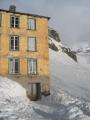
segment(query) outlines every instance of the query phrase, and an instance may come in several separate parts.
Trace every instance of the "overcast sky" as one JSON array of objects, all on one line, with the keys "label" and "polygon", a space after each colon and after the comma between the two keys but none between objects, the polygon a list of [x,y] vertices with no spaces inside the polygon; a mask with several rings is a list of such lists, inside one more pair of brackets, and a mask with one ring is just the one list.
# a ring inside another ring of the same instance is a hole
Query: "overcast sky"
[{"label": "overcast sky", "polygon": [[8,9],[9,7],[9,5],[14,4],[17,6],[17,11],[27,12],[32,13],[39,14],[52,17],[51,18],[51,20],[49,22],[49,26],[57,30],[60,34],[62,42],[66,45],[70,46],[70,47],[82,45],[89,43],[90,45],[90,0],[0,0],[0,8],[4,9]]}]

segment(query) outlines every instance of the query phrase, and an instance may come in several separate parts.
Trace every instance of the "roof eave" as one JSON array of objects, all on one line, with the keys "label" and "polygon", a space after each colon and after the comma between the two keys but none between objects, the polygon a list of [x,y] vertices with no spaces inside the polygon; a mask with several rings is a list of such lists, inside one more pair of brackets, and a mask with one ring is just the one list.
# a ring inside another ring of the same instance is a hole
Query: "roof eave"
[{"label": "roof eave", "polygon": [[24,15],[37,17],[49,19],[47,20],[50,20],[50,17],[40,15],[27,13],[19,12],[16,11],[14,12],[8,10],[0,9],[0,11],[11,13]]}]

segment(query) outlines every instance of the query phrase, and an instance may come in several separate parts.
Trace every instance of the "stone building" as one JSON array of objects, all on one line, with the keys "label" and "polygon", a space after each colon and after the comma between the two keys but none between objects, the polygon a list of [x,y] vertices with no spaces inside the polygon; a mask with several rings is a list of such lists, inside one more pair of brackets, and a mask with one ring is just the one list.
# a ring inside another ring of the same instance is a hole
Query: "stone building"
[{"label": "stone building", "polygon": [[[9,10],[4,10],[0,9],[0,75],[3,76],[10,78],[18,82],[25,88],[26,88],[28,95],[35,94],[39,97],[42,92],[44,95],[48,95],[50,92],[50,83],[49,64],[49,56],[48,37],[48,20],[51,18],[44,16],[27,13],[17,12],[15,6],[10,6]],[[35,91],[33,92],[31,94],[31,91]]]}]

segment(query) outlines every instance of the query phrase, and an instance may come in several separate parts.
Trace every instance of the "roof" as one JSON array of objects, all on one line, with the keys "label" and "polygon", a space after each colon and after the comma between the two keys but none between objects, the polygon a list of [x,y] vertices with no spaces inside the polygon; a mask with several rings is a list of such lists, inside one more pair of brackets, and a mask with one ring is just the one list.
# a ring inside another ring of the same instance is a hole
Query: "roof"
[{"label": "roof", "polygon": [[24,15],[36,17],[45,18],[49,20],[51,18],[49,17],[40,15],[28,13],[18,12],[17,11],[13,12],[9,10],[0,9],[0,11],[6,12],[9,13],[19,14]]}]

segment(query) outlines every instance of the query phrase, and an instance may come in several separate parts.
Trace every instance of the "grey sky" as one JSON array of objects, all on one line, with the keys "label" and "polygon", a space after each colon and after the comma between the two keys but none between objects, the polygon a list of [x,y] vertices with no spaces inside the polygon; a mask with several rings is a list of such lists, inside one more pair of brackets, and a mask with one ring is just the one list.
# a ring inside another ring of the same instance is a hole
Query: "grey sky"
[{"label": "grey sky", "polygon": [[57,30],[60,34],[62,42],[67,45],[71,47],[72,46],[76,46],[88,43],[90,44],[90,0],[0,0],[0,8],[7,9],[8,9],[10,4],[16,4],[18,12],[19,11],[28,12],[38,14],[49,16],[51,17],[51,20],[49,22],[49,26]]}]

